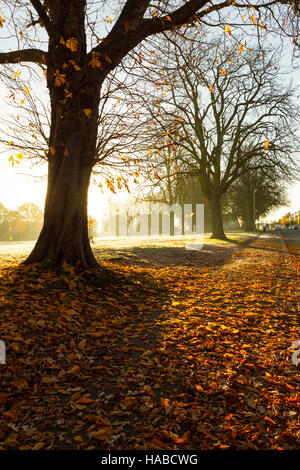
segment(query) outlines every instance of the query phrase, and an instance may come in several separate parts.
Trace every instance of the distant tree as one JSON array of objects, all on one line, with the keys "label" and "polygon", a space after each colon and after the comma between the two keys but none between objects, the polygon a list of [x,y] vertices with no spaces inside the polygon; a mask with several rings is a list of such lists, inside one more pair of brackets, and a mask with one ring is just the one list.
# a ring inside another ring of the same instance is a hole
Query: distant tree
[{"label": "distant tree", "polygon": [[17,210],[21,218],[25,223],[29,223],[37,221],[42,223],[43,217],[43,213],[40,208],[36,205],[32,203],[27,202],[20,206],[19,206]]},{"label": "distant tree", "polygon": [[9,228],[8,217],[9,211],[1,202],[0,204],[0,241],[4,241],[9,239]]},{"label": "distant tree", "polygon": [[17,210],[13,211],[9,211],[8,215],[8,219],[10,234],[13,240],[35,240],[38,236],[42,226],[43,220],[43,213],[38,206],[32,203],[25,203],[17,208]]},{"label": "distant tree", "polygon": [[26,203],[18,207],[18,210],[10,210],[0,203],[0,241],[15,240],[33,240],[37,238],[43,222],[43,213],[36,204]]},{"label": "distant tree", "polygon": [[242,220],[242,225],[245,230],[250,231],[255,229],[254,220],[258,220],[259,217],[266,216],[270,211],[289,204],[287,193],[285,187],[285,181],[282,180],[276,171],[270,171],[266,172],[262,170],[246,172],[237,179],[231,186],[223,198],[222,204],[224,213],[228,213]]}]

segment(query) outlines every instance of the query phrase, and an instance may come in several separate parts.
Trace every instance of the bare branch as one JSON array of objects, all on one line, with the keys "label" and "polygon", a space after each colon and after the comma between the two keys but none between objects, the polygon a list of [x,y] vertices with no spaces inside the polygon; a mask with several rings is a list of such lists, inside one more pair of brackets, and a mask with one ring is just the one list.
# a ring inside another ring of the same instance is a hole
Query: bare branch
[{"label": "bare branch", "polygon": [[47,52],[37,49],[26,49],[22,50],[4,53],[0,53],[0,64],[13,64],[25,62],[32,62],[38,64],[47,65],[47,59],[48,55]]},{"label": "bare branch", "polygon": [[[104,41],[92,50],[88,57],[88,61],[92,55],[96,53],[110,56],[111,62],[104,65],[108,72],[118,65],[122,59],[144,39],[151,35],[168,30],[181,25],[188,21],[197,11],[208,3],[206,0],[191,0],[187,2],[181,7],[169,14],[162,17],[156,17],[152,19],[143,19],[143,16],[150,2],[146,0],[139,2],[139,6],[132,9],[128,6],[137,4],[132,0],[128,0],[123,9],[121,15],[112,30]],[[123,37],[120,43],[121,34]]]},{"label": "bare branch", "polygon": [[31,3],[34,8],[38,14],[40,19],[42,22],[49,36],[50,37],[54,37],[58,34],[57,33],[45,9],[39,0],[30,0]]}]

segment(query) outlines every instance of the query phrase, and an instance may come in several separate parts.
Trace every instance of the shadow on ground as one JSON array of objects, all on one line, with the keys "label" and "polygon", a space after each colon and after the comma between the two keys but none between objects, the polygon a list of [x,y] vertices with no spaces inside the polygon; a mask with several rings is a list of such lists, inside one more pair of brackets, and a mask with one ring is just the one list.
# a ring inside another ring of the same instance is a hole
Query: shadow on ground
[{"label": "shadow on ground", "polygon": [[206,266],[213,265],[220,265],[226,263],[233,253],[240,245],[238,243],[236,246],[228,245],[217,246],[217,245],[204,244],[202,250],[188,250],[183,247],[133,247],[120,250],[116,249],[94,249],[94,254],[100,260],[108,260],[119,264],[163,266],[198,266],[202,265]]}]

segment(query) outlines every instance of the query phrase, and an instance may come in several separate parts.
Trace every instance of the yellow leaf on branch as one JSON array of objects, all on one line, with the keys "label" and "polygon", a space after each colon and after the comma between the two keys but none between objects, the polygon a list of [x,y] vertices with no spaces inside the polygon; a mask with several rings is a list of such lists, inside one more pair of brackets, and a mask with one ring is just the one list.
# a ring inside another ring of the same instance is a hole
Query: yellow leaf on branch
[{"label": "yellow leaf on branch", "polygon": [[66,81],[66,78],[65,80],[66,75],[64,74],[62,74],[58,71],[60,70],[56,70],[55,74],[54,72],[55,80],[55,86],[59,87],[59,86],[63,85]]},{"label": "yellow leaf on branch", "polygon": [[90,66],[95,69],[95,68],[99,68],[101,67],[101,63],[98,58],[94,55],[93,56],[93,57],[91,61],[89,63]]},{"label": "yellow leaf on branch", "polygon": [[81,67],[77,64],[76,64],[74,60],[69,60],[69,64],[73,65],[73,66],[76,71],[80,71],[81,69]]},{"label": "yellow leaf on branch", "polygon": [[224,32],[229,34],[230,36],[231,34],[231,30],[229,25],[227,25],[224,30]]},{"label": "yellow leaf on branch", "polygon": [[73,96],[72,91],[71,93],[68,89],[64,89],[65,95],[65,99],[73,98],[71,97]]},{"label": "yellow leaf on branch", "polygon": [[84,108],[86,109],[83,109],[83,111],[88,118],[90,118],[92,114],[92,109],[88,108]]},{"label": "yellow leaf on branch", "polygon": [[112,60],[110,58],[106,53],[104,57],[104,58],[106,62],[110,63],[111,64],[112,64]]},{"label": "yellow leaf on branch", "polygon": [[2,17],[0,15],[0,28],[3,28],[3,22],[4,24],[6,20]]},{"label": "yellow leaf on branch", "polygon": [[77,51],[78,47],[78,40],[74,37],[72,37],[68,39],[65,44],[67,48],[71,50],[71,52],[73,52]]}]

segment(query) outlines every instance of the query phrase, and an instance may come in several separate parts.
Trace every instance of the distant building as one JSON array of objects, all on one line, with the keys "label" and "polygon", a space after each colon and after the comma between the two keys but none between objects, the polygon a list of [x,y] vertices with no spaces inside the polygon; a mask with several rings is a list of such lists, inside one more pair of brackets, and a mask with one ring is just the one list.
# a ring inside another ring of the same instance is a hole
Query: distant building
[{"label": "distant building", "polygon": [[294,213],[290,213],[290,212],[284,215],[280,220],[280,224],[282,225],[286,225],[286,226],[292,223],[299,224],[300,224],[300,211],[295,211]]},{"label": "distant building", "polygon": [[300,224],[300,210],[298,211],[296,211],[294,217],[295,223]]}]

